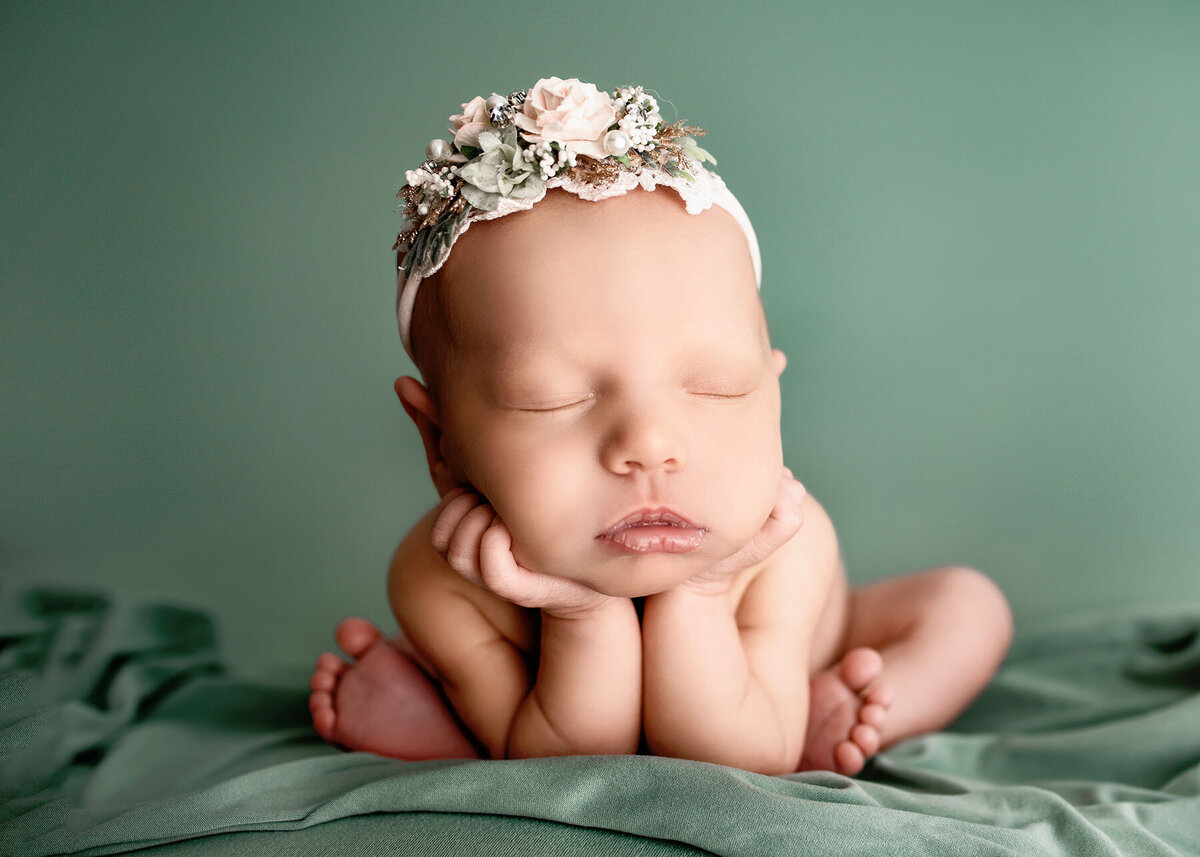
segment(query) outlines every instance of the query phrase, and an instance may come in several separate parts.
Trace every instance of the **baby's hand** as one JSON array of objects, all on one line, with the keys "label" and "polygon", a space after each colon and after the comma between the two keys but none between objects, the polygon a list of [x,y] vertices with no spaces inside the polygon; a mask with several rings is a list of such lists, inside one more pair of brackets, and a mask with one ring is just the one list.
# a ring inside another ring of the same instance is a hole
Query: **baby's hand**
[{"label": "baby's hand", "polygon": [[464,578],[508,601],[523,607],[539,609],[564,618],[579,616],[599,607],[614,599],[568,579],[534,572],[519,565],[512,554],[512,534],[490,505],[479,495],[462,486],[451,490],[443,498],[431,529],[431,542],[452,568]]},{"label": "baby's hand", "polygon": [[802,502],[807,492],[803,485],[795,479],[791,470],[784,467],[779,495],[770,514],[759,531],[748,544],[732,555],[714,564],[686,582],[684,586],[694,591],[709,594],[720,594],[727,590],[737,572],[750,567],[763,560],[793,537],[803,524]]}]

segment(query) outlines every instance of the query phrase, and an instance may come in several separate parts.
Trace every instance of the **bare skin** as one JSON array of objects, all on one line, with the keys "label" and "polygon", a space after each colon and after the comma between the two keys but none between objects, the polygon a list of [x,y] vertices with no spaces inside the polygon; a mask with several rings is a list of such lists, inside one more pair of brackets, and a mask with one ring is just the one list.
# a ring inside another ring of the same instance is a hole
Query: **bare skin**
[{"label": "bare skin", "polygon": [[553,193],[530,211],[473,226],[452,252],[442,284],[462,341],[436,395],[414,378],[398,378],[395,392],[423,438],[432,481],[443,500],[400,542],[389,576],[389,601],[404,634],[389,642],[363,620],[345,620],[336,635],[351,664],[328,652],[318,660],[310,703],[316,730],[332,743],[400,758],[648,753],[727,764],[772,775],[820,768],[853,776],[881,747],[947,725],[986,684],[1008,648],[1012,623],[1003,594],[982,574],[966,567],[945,567],[851,589],[828,514],[782,464],[778,379],[787,360],[771,348],[743,237],[728,213],[715,209],[689,216],[669,194],[636,192],[596,204]]},{"label": "bare skin", "polygon": [[[851,776],[861,771],[870,756],[905,739],[947,726],[991,677],[990,671],[971,649],[972,638],[1012,632],[1004,612],[996,601],[995,629],[947,627],[943,615],[964,614],[981,599],[995,599],[994,584],[968,567],[945,567],[852,589],[842,603],[847,614],[852,603],[860,611],[855,621],[830,622],[829,635],[841,624],[845,637],[815,659],[810,681],[810,708],[803,756],[797,770],[829,770]],[[313,675],[311,703],[316,731],[330,743],[400,759],[480,758],[469,734],[437,694],[442,680],[420,656],[402,633],[388,640],[367,619],[347,618],[339,626],[336,637],[351,663],[329,652],[320,655]],[[921,704],[928,698],[920,683],[924,672],[953,671],[957,665],[947,655],[958,650],[963,671],[946,689],[947,696],[933,705]],[[536,617],[519,617],[492,603],[485,608],[506,614],[498,625],[521,624],[524,656],[536,663]],[[395,706],[392,699],[419,698],[421,705]],[[930,663],[929,671],[912,669],[912,663]],[[912,704],[896,707],[896,697],[912,700]],[[392,579],[404,574],[393,564]]]},{"label": "bare skin", "polygon": [[413,654],[403,651],[404,639],[386,640],[376,626],[364,619],[348,618],[340,622],[336,635],[340,648],[354,660],[351,665],[329,652],[320,656],[313,676],[310,703],[316,730],[326,741],[391,757],[413,760],[448,758],[470,758],[479,755],[440,694],[438,687],[421,668]]}]

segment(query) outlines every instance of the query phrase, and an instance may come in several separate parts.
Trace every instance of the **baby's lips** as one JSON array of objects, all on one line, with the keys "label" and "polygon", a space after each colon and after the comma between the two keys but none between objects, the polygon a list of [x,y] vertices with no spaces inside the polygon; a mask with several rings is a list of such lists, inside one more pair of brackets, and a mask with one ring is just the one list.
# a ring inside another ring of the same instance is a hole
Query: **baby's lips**
[{"label": "baby's lips", "polygon": [[681,514],[668,507],[659,507],[653,508],[647,507],[630,514],[615,522],[596,538],[610,538],[617,533],[630,527],[644,524],[683,527],[696,530],[707,529],[695,523]]}]

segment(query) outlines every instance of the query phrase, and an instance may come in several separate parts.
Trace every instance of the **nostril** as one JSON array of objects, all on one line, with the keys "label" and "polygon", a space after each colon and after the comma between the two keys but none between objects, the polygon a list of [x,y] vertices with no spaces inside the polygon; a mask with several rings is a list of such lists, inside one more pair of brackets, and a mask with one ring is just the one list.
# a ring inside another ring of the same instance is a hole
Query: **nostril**
[{"label": "nostril", "polygon": [[639,412],[619,421],[599,452],[606,468],[613,472],[626,473],[636,470],[677,470],[683,465],[685,458],[678,434],[656,417]]}]

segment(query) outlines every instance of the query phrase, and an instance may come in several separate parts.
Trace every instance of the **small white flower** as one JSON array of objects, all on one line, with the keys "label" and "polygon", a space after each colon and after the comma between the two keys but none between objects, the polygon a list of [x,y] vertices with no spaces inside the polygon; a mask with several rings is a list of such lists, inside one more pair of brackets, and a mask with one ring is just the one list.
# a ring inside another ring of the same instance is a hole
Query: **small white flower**
[{"label": "small white flower", "polygon": [[655,139],[658,124],[662,121],[657,100],[638,86],[618,88],[614,102],[614,106],[621,117],[618,121],[618,128],[626,134],[630,141],[630,148],[636,151],[649,152],[657,146]]},{"label": "small white flower", "polygon": [[452,184],[448,177],[454,173],[450,167],[442,167],[435,173],[424,165],[421,167],[415,170],[408,170],[405,175],[408,186],[422,189],[426,195],[436,195],[444,198],[449,196],[452,191]]}]

